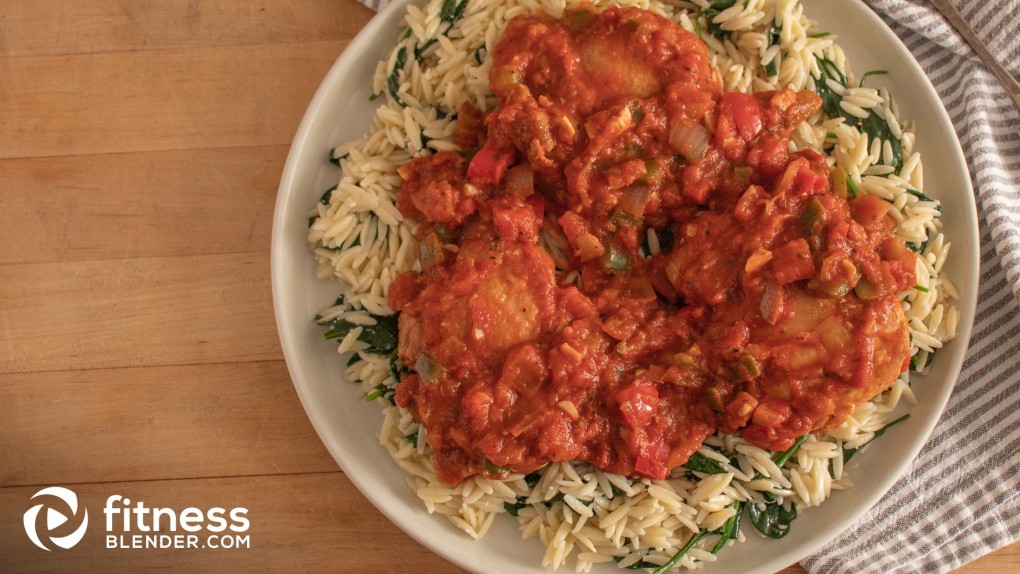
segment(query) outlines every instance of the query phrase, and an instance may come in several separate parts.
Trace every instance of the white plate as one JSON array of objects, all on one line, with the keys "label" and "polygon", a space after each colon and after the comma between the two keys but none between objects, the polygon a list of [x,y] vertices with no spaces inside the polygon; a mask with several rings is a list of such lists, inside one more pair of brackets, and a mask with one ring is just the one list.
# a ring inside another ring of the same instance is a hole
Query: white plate
[{"label": "white plate", "polygon": [[[346,49],[325,78],[310,105],[293,142],[279,190],[272,237],[272,282],[277,322],[288,367],[301,400],[319,436],[352,481],[375,506],[404,531],[450,561],[474,572],[549,572],[540,565],[543,549],[537,540],[522,541],[514,519],[498,519],[484,540],[473,541],[440,516],[430,515],[404,482],[404,475],[375,437],[381,422],[379,408],[354,398],[354,385],[343,381],[343,362],[312,317],[335,298],[339,288],[331,281],[316,280],[314,261],[306,242],[307,216],[323,191],[336,182],[337,169],[326,160],[331,147],[366,133],[375,105],[369,101],[371,78],[378,60],[389,55],[399,33],[406,0],[400,0],[372,20]],[[872,80],[887,87],[899,103],[903,119],[917,121],[918,142],[926,172],[926,193],[943,201],[946,237],[954,243],[946,269],[963,295],[958,337],[937,354],[929,376],[916,379],[913,388],[920,401],[907,420],[857,458],[861,467],[853,476],[856,487],[834,495],[822,507],[802,512],[787,538],[767,541],[749,533],[747,542],[725,550],[705,572],[770,574],[797,561],[824,545],[880,499],[918,453],[942,412],[961,367],[974,316],[979,258],[975,205],[966,164],[949,118],[925,74],[896,36],[863,3],[840,0],[810,0],[805,9],[809,16],[838,36],[857,74],[876,68],[890,73]],[[620,572],[608,564],[597,572]]]}]

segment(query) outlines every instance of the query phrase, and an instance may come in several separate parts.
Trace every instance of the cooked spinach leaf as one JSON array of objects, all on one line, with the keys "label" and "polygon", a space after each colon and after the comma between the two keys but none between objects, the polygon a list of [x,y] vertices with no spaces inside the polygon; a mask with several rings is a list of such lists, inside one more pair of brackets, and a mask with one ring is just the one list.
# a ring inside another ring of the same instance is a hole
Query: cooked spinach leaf
[{"label": "cooked spinach leaf", "polygon": [[[520,510],[528,505],[527,497],[517,497],[516,503],[504,503],[504,509],[513,516],[517,517]],[[557,502],[562,502],[565,496],[563,492],[559,492],[548,500],[536,504],[542,504],[548,507]],[[509,469],[495,466],[489,461],[485,461],[486,469],[495,474],[501,474],[509,471]],[[590,506],[593,501],[579,501],[586,506]],[[529,488],[534,488],[534,485],[529,484]],[[534,483],[537,484],[537,478]]]},{"label": "cooked spinach leaf", "polygon": [[705,16],[706,26],[706,31],[713,36],[720,39],[729,33],[720,26],[722,25],[712,22],[720,13],[736,4],[736,0],[715,0],[701,13]]},{"label": "cooked spinach leaf", "polygon": [[[623,568],[630,570],[655,569],[653,574],[661,574],[671,569],[696,545],[702,540],[711,535],[718,535],[719,539],[711,549],[712,554],[716,554],[723,549],[730,540],[737,540],[739,536],[741,518],[744,510],[744,503],[736,501],[730,506],[735,509],[735,514],[730,518],[719,528],[713,531],[702,531],[696,534],[664,564],[661,565],[642,559]],[[613,559],[619,564],[625,558],[621,556]]]},{"label": "cooked spinach leaf", "polygon": [[711,534],[713,533],[709,531],[701,531],[695,535],[668,561],[657,569],[653,574],[663,574],[668,571],[679,562],[680,562],[687,553],[700,541]]},{"label": "cooked spinach leaf", "polygon": [[[388,316],[369,315],[377,321],[375,325],[364,326],[358,340],[368,344],[365,352],[382,355],[388,355],[396,350],[398,334],[398,320],[396,315]],[[360,326],[341,318],[318,323],[330,329],[323,335],[327,339],[340,339],[346,336],[353,328]]]},{"label": "cooked spinach leaf", "polygon": [[[878,139],[889,143],[892,151],[892,161],[890,165],[898,171],[903,166],[903,155],[902,142],[895,136],[886,120],[873,111],[869,111],[867,118],[861,118],[846,112],[840,105],[842,96],[828,84],[828,80],[833,80],[845,88],[849,87],[847,77],[832,60],[820,56],[816,56],[819,66],[820,76],[815,83],[815,90],[822,100],[822,109],[830,118],[843,117],[848,125],[856,127],[868,135],[871,140]],[[868,72],[872,75],[879,72]]]},{"label": "cooked spinach leaf", "polygon": [[909,187],[906,191],[907,193],[916,197],[922,201],[932,202],[936,204],[936,209],[939,213],[943,213],[943,209],[940,203],[936,200],[928,196],[922,192],[918,190]]},{"label": "cooked spinach leaf", "polygon": [[[767,47],[779,45],[781,38],[782,25],[774,25],[769,29]],[[765,67],[767,77],[772,78],[778,77],[778,67],[777,63],[779,59],[778,57],[772,59]]]},{"label": "cooked spinach leaf", "polygon": [[395,352],[391,357],[389,363],[389,372],[394,381],[398,383],[401,381],[405,373],[411,372],[404,367],[398,355]]},{"label": "cooked spinach leaf", "polygon": [[422,44],[415,46],[414,51],[414,56],[416,60],[420,62],[422,59],[425,51],[427,51],[430,47],[439,41],[435,38],[431,38]]},{"label": "cooked spinach leaf", "polygon": [[796,452],[806,440],[808,436],[808,433],[797,438],[792,446],[783,452],[773,455],[772,459],[776,466],[781,468]]},{"label": "cooked spinach leaf", "polygon": [[844,448],[843,451],[843,460],[845,465],[848,462],[866,446],[884,434],[890,428],[905,421],[909,418],[910,414],[904,414],[904,415],[896,419],[885,425],[876,432],[872,438],[858,447],[850,449]]},{"label": "cooked spinach leaf", "polygon": [[910,362],[910,369],[915,372],[921,372],[931,364],[935,353],[934,350],[928,353],[927,358],[922,365],[918,354],[912,355]]},{"label": "cooked spinach leaf", "polygon": [[324,205],[329,205],[331,197],[333,193],[338,187],[338,185],[334,185],[326,190],[321,196],[319,202]]},{"label": "cooked spinach leaf", "polygon": [[440,20],[452,23],[457,21],[462,17],[467,4],[467,0],[445,0],[441,9],[440,16]]},{"label": "cooked spinach leaf", "polygon": [[[906,242],[905,245],[907,248],[916,253],[923,253],[926,248],[928,244],[927,238],[925,241],[919,244],[911,242]],[[916,360],[913,356],[912,361]]]},{"label": "cooked spinach leaf", "polygon": [[848,194],[850,198],[856,198],[859,193],[858,189],[855,183],[848,173],[845,178],[848,190]]},{"label": "cooked spinach leaf", "polygon": [[796,506],[791,504],[789,511],[780,502],[762,503],[752,503],[747,504],[748,516],[753,526],[762,534],[767,537],[776,539],[784,537],[789,531],[793,520],[797,518]]},{"label": "cooked spinach leaf", "polygon": [[507,513],[514,517],[518,517],[520,510],[528,506],[527,497],[518,497],[515,503],[504,502],[504,508]]},{"label": "cooked spinach leaf", "polygon": [[400,73],[402,72],[406,62],[407,50],[405,46],[401,46],[398,51],[393,66],[387,79],[387,87],[390,94],[394,101],[402,107],[406,107],[398,93],[400,82]]},{"label": "cooked spinach leaf", "polygon": [[347,158],[350,154],[345,154],[338,156],[336,154],[336,147],[330,150],[328,159],[330,163],[336,166],[339,166],[341,160]]},{"label": "cooked spinach leaf", "polygon": [[722,474],[728,472],[720,466],[718,462],[696,451],[691,456],[685,464],[681,465],[686,469],[707,474]]},{"label": "cooked spinach leaf", "polygon": [[868,77],[873,76],[882,75],[886,75],[888,72],[885,70],[872,70],[865,73],[861,78],[859,83],[862,87]]},{"label": "cooked spinach leaf", "polygon": [[378,384],[373,390],[366,394],[365,400],[369,402],[373,401],[379,398],[382,398],[395,405],[394,397],[395,389],[384,384]]},{"label": "cooked spinach leaf", "polygon": [[730,540],[737,540],[739,536],[740,524],[744,509],[744,502],[736,501],[731,505],[735,510],[735,514],[724,523],[720,529],[716,531],[720,536],[720,538],[713,547],[711,553],[716,554],[723,549]]},{"label": "cooked spinach leaf", "polygon": [[[654,563],[643,560],[638,561],[622,568],[629,570],[637,570],[646,569],[657,568],[660,566]],[[618,556],[614,557],[614,561],[618,564],[624,560],[625,556]]]}]

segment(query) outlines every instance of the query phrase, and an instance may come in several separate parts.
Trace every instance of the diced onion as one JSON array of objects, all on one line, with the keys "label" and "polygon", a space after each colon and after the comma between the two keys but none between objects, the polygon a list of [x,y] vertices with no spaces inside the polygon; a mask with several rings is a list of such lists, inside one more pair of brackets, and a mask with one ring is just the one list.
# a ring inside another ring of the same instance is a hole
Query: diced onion
[{"label": "diced onion", "polygon": [[709,135],[706,129],[700,124],[682,122],[674,125],[670,132],[669,141],[670,145],[680,153],[686,160],[694,160],[700,158],[706,151],[709,141]]},{"label": "diced onion", "polygon": [[579,418],[580,414],[573,402],[568,400],[564,400],[557,403],[560,408],[573,419],[576,420]]},{"label": "diced onion", "polygon": [[490,89],[494,92],[500,92],[505,91],[515,84],[520,83],[520,77],[517,69],[507,66],[494,67],[490,75]]},{"label": "diced onion", "polygon": [[773,259],[773,253],[769,250],[759,247],[749,256],[745,263],[745,273],[750,274],[756,273],[760,270]]},{"label": "diced onion", "polygon": [[534,193],[534,174],[532,168],[527,164],[520,164],[508,170],[505,176],[504,182],[507,192],[522,197],[528,197]]},{"label": "diced onion", "polygon": [[837,166],[833,168],[831,180],[833,194],[840,198],[845,199],[850,196],[846,177],[846,172],[842,166]]},{"label": "diced onion", "polygon": [[784,295],[782,287],[771,281],[767,281],[760,301],[759,310],[763,319],[772,325],[776,324],[783,309],[784,299]]},{"label": "diced onion", "polygon": [[445,257],[442,240],[437,233],[433,232],[428,234],[422,242],[418,245],[419,257],[421,264],[423,270],[427,270],[441,263]]},{"label": "diced onion", "polygon": [[624,190],[619,201],[618,206],[622,211],[635,217],[639,217],[643,216],[645,205],[649,197],[650,191],[649,187],[645,185],[634,185]]},{"label": "diced onion", "polygon": [[594,235],[588,234],[584,234],[577,238],[576,243],[579,257],[584,261],[588,261],[601,256],[605,251],[604,247]]}]

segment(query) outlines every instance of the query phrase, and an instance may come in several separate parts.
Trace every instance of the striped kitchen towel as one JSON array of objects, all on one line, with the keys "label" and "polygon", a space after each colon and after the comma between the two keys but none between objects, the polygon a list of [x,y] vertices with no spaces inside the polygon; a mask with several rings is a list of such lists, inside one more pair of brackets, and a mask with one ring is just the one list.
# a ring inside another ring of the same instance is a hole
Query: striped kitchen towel
[{"label": "striped kitchen towel", "polygon": [[[966,156],[975,191],[980,230],[981,252],[978,304],[973,333],[960,378],[943,416],[930,439],[907,472],[877,505],[823,550],[801,562],[812,574],[946,572],[1020,538],[1020,362],[1016,353],[1020,334],[1020,116],[1004,89],[932,6],[922,0],[870,0],[866,1],[902,39],[932,81],[952,119]],[[959,10],[1015,76],[1020,73],[1020,0],[975,0],[959,3]]]},{"label": "striped kitchen towel", "polygon": [[[933,435],[907,472],[875,507],[823,549],[801,563],[812,574],[857,574],[944,573],[1020,538],[1020,361],[1016,344],[1020,339],[1020,115],[1002,87],[934,8],[923,0],[864,0],[904,42],[933,83],[951,117],[965,153],[977,198],[981,251],[978,305],[973,332],[959,382]],[[960,0],[958,8],[1014,74],[1020,75],[1020,0]],[[359,0],[371,9],[381,9],[389,0]]]}]

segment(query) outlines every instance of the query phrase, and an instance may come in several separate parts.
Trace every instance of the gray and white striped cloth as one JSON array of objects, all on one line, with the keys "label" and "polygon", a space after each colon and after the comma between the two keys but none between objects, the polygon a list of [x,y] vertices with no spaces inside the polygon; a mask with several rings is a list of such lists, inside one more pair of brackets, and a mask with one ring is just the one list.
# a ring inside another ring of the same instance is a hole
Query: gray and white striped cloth
[{"label": "gray and white striped cloth", "polygon": [[[923,0],[865,0],[903,41],[931,79],[953,121],[964,150],[975,189],[981,242],[980,289],[973,333],[959,381],[936,430],[911,467],[878,504],[821,551],[801,562],[811,574],[887,573],[945,573],[1020,538],[1020,365],[1016,345],[1020,338],[1020,116],[1003,88],[935,9]],[[961,0],[957,7],[1014,75],[1020,75],[1020,0]],[[381,9],[388,0],[359,0],[371,9]]]}]

